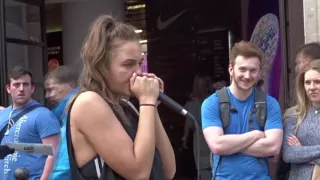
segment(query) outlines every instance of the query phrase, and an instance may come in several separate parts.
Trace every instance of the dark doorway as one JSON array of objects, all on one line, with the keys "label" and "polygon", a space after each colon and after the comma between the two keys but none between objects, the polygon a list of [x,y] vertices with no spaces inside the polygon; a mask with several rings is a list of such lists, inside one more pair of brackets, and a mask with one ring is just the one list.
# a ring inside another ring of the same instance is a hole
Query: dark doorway
[{"label": "dark doorway", "polygon": [[[228,71],[229,57],[229,34],[231,31],[236,40],[241,39],[241,7],[241,1],[185,0],[154,0],[146,2],[147,22],[148,56],[148,67],[149,71],[156,74],[164,80],[165,84],[165,93],[182,105],[188,100],[195,74],[210,75],[214,82],[223,80],[228,83],[229,79]],[[181,139],[183,135],[183,129],[185,120],[182,116],[175,113],[166,107],[162,106],[159,111],[165,127],[175,150],[177,165],[177,170],[176,177],[186,179],[195,176],[196,172],[193,155],[192,148],[188,148],[188,150],[182,150],[182,144]]]}]

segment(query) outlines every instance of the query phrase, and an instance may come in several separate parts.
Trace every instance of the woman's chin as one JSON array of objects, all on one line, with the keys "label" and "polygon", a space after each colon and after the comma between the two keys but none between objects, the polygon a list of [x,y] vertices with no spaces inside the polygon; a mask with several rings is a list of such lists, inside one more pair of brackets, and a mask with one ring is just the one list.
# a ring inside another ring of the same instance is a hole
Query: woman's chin
[{"label": "woman's chin", "polygon": [[123,93],[124,96],[128,96],[129,97],[134,96],[132,92],[129,90],[124,92]]}]

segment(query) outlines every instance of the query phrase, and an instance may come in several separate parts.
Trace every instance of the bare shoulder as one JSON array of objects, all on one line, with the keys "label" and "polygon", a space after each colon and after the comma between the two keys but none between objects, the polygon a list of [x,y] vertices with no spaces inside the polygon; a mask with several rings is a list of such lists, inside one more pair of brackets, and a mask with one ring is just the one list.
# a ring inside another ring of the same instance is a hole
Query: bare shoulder
[{"label": "bare shoulder", "polygon": [[92,91],[88,91],[80,94],[75,100],[71,110],[71,119],[72,119],[78,124],[79,120],[83,126],[85,124],[87,123],[84,123],[90,121],[90,123],[101,121],[106,119],[109,115],[113,113],[110,107],[106,101],[98,94]]},{"label": "bare shoulder", "polygon": [[84,92],[78,95],[78,96],[75,101],[74,105],[79,106],[79,105],[82,106],[94,105],[98,105],[103,102],[105,102],[105,101],[100,95],[95,92],[91,91],[87,91],[85,92]]},{"label": "bare shoulder", "polygon": [[83,159],[78,159],[79,164],[83,164],[93,157],[85,158],[84,157],[89,151],[91,155],[98,154],[103,158],[106,163],[119,173],[124,172],[123,167],[131,165],[134,159],[132,158],[133,150],[133,141],[123,127],[121,123],[109,105],[101,96],[94,92],[82,92],[76,99],[71,109],[70,118],[70,126],[74,128],[74,132],[78,132],[78,136],[73,136],[74,140],[75,152]]},{"label": "bare shoulder", "polygon": [[91,91],[87,91],[80,94],[76,99],[73,105],[72,110],[93,110],[97,109],[98,110],[102,108],[108,108],[109,106],[108,104],[100,95],[95,92]]}]

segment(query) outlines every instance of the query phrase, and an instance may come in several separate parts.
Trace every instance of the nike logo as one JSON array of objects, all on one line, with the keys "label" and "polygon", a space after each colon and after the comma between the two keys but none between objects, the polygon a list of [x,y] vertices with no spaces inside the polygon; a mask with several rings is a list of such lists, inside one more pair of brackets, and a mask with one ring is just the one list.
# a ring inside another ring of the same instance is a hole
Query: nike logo
[{"label": "nike logo", "polygon": [[166,20],[167,21],[162,21],[161,18],[161,13],[159,16],[157,20],[157,28],[160,30],[162,30],[166,28],[174,22],[184,13],[186,12],[184,11],[188,11],[186,9],[182,11]]}]

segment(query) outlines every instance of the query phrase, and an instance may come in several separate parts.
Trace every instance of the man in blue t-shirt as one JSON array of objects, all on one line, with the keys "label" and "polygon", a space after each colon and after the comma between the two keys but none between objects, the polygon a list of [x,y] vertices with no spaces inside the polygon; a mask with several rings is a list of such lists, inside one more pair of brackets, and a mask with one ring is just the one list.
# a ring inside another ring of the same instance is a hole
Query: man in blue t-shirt
[{"label": "man in blue t-shirt", "polygon": [[[1,142],[1,146],[7,143],[36,143],[51,144],[53,148],[53,151],[55,151],[58,143],[60,130],[58,121],[52,112],[45,107],[41,106],[25,114],[14,123],[14,124],[10,121],[9,125],[5,132],[4,136]],[[9,81],[6,87],[8,93],[10,94],[13,104],[1,111],[0,112],[0,130],[4,129],[8,122],[18,114],[31,106],[39,105],[39,103],[31,99],[31,97],[35,89],[31,72],[20,67],[14,67],[9,77]],[[16,151],[12,154],[7,156],[2,160],[0,162],[0,179],[10,180],[14,178],[14,171],[18,168],[26,168],[30,173],[30,180],[44,180],[48,179],[50,173],[54,162],[54,157],[35,153],[29,153]]]},{"label": "man in blue t-shirt", "polygon": [[219,99],[216,93],[207,98],[202,105],[202,126],[205,137],[209,147],[214,154],[213,165],[213,176],[218,180],[271,180],[271,176],[269,172],[267,159],[278,155],[281,147],[283,135],[281,116],[281,110],[277,101],[272,96],[267,96],[266,100],[267,106],[267,117],[264,131],[260,131],[255,116],[253,116],[254,121],[254,130],[249,131],[249,112],[254,108],[254,95],[255,91],[254,87],[260,75],[262,64],[262,52],[255,46],[248,42],[241,41],[232,48],[231,55],[231,59],[229,67],[229,73],[231,77],[231,84],[227,89],[228,94],[230,99],[231,107],[237,110],[230,112],[230,123],[224,130],[222,127],[222,121],[219,114]]},{"label": "man in blue t-shirt", "polygon": [[51,110],[59,120],[61,126],[60,128],[61,132],[59,145],[57,149],[54,167],[50,176],[50,180],[70,180],[70,169],[68,153],[66,138],[66,126],[67,116],[66,107],[69,101],[75,94],[79,89],[77,86],[77,82],[78,76],[76,72],[72,71],[69,67],[65,66],[59,66],[52,71],[47,74],[45,80],[46,97],[55,107]]}]

